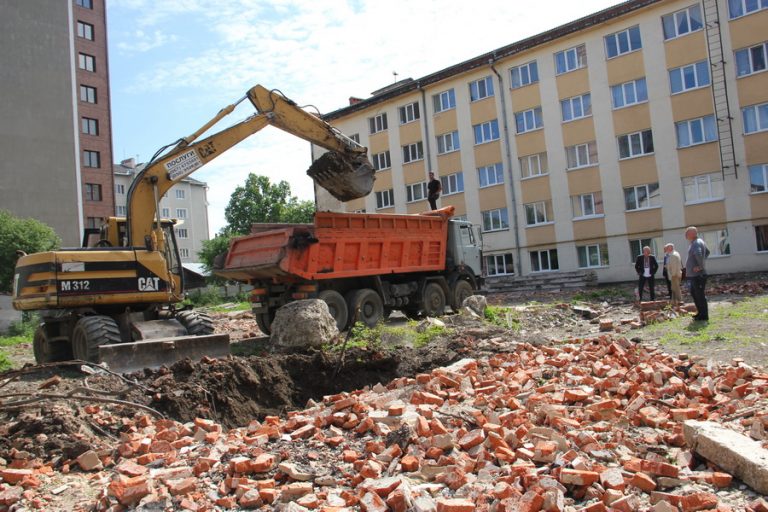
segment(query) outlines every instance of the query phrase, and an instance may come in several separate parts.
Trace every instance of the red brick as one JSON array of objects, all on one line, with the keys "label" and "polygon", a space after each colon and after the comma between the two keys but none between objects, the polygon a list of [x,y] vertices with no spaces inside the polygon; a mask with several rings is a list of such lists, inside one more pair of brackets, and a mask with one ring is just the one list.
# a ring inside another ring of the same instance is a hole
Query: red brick
[{"label": "red brick", "polygon": [[151,491],[149,483],[145,475],[126,479],[121,478],[114,480],[109,484],[108,489],[109,494],[115,497],[120,504],[127,506],[135,504],[143,497],[148,495]]},{"label": "red brick", "polygon": [[411,506],[412,500],[410,494],[405,491],[401,486],[391,492],[385,501],[387,505],[392,512],[406,512]]},{"label": "red brick", "polygon": [[606,489],[613,489],[623,491],[625,487],[625,483],[624,478],[621,472],[618,468],[611,468],[600,473],[600,481],[602,486]]},{"label": "red brick", "polygon": [[419,463],[418,459],[414,456],[410,455],[405,455],[400,461],[402,471],[407,472],[411,472],[418,471],[419,467]]},{"label": "red brick", "polygon": [[700,510],[704,510],[717,508],[719,501],[718,497],[712,493],[702,492],[698,492],[693,494],[687,495],[682,497],[680,505],[683,512],[692,512]]},{"label": "red brick", "polygon": [[481,429],[476,429],[469,432],[463,436],[459,439],[458,443],[463,450],[468,450],[480,444],[482,444],[485,439],[485,432]]},{"label": "red brick", "polygon": [[642,490],[647,493],[649,493],[655,490],[657,484],[650,476],[644,473],[640,472],[641,473],[635,473],[631,479],[630,484]]},{"label": "red brick", "polygon": [[181,479],[169,480],[166,483],[166,484],[171,495],[185,495],[190,493],[194,491],[196,487],[197,483],[197,478],[191,477]]},{"label": "red brick", "polygon": [[599,473],[592,471],[587,471],[572,469],[561,469],[559,481],[564,484],[583,485],[587,486],[597,482],[599,478]]},{"label": "red brick", "polygon": [[596,502],[580,509],[578,509],[578,512],[607,512],[607,508],[604,503],[600,502]]},{"label": "red brick", "polygon": [[388,507],[384,500],[374,492],[368,492],[362,496],[359,503],[362,510],[368,512],[387,512]]},{"label": "red brick", "polygon": [[0,471],[0,477],[2,477],[4,482],[11,484],[17,484],[26,476],[32,475],[33,471],[29,469],[4,469]]},{"label": "red brick", "polygon": [[438,498],[436,503],[437,507],[436,508],[437,512],[473,512],[475,509],[475,505],[473,501],[465,499],[456,499]]},{"label": "red brick", "polygon": [[255,459],[251,461],[250,468],[251,472],[262,473],[267,472],[273,468],[275,464],[275,456],[271,454],[267,453],[263,453],[258,455]]},{"label": "red brick", "polygon": [[342,453],[342,460],[347,463],[352,463],[359,459],[360,458],[360,454],[359,454],[354,450],[344,450]]}]

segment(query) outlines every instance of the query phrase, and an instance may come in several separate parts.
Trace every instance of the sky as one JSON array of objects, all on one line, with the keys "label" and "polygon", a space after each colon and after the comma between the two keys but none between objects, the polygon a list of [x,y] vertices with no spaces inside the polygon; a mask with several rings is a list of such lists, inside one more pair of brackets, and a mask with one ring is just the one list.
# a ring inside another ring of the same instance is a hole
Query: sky
[{"label": "sky", "polygon": [[[225,0],[107,0],[114,160],[134,158],[146,163],[158,149],[196,131],[224,107],[241,98],[255,84],[280,91],[300,105],[312,105],[322,114],[347,106],[350,96],[368,98],[373,91],[405,78],[415,79],[619,3],[615,0],[486,0],[478,4],[465,0]],[[310,144],[270,126],[245,140],[190,176],[208,184],[210,235],[225,227],[224,210],[235,187],[244,183],[249,172],[268,176],[272,182],[286,180],[297,198],[313,200],[313,183],[304,173],[311,163]],[[221,130],[255,113],[247,100],[212,130]]]}]

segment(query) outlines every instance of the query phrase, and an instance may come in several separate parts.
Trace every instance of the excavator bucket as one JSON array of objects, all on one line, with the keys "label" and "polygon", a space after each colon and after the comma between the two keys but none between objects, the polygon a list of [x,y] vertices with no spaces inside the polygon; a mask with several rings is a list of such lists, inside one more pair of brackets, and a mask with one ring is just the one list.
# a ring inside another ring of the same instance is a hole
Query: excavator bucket
[{"label": "excavator bucket", "polygon": [[99,346],[99,359],[101,363],[106,363],[110,370],[120,373],[128,373],[145,368],[156,368],[170,365],[177,361],[188,358],[197,361],[205,356],[216,358],[225,357],[230,354],[229,334],[212,334],[210,335],[171,337],[145,340],[129,343],[122,343],[103,345]]},{"label": "excavator bucket", "polygon": [[306,173],[322,187],[327,190],[337,199],[344,202],[366,196],[371,192],[375,178],[375,170],[364,154],[353,158],[346,157],[338,153],[329,151],[313,162]]}]

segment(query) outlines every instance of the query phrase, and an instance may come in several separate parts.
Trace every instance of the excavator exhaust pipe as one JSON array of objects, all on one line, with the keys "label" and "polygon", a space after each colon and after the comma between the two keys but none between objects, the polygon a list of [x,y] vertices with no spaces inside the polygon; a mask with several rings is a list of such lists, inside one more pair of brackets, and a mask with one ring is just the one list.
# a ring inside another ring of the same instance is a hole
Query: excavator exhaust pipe
[{"label": "excavator exhaust pipe", "polygon": [[327,190],[337,199],[344,202],[366,196],[371,192],[375,178],[375,171],[372,165],[363,154],[353,158],[349,158],[333,151],[329,151],[313,162],[307,171],[308,175],[322,187]]}]

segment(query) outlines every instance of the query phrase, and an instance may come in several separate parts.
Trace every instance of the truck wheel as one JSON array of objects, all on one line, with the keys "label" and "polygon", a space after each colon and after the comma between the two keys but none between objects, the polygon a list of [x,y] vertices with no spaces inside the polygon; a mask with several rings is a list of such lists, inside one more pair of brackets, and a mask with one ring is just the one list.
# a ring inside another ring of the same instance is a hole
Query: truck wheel
[{"label": "truck wheel", "polygon": [[255,314],[255,319],[258,326],[262,333],[268,336],[271,334],[271,324],[274,319],[275,314],[271,312],[265,313]]},{"label": "truck wheel", "polygon": [[442,287],[438,284],[434,282],[430,282],[425,286],[423,297],[423,311],[426,316],[438,316],[443,315],[446,304],[446,298]]},{"label": "truck wheel", "polygon": [[351,296],[349,306],[353,324],[357,322],[361,322],[371,329],[383,319],[383,303],[381,297],[373,289],[361,289],[354,292]]},{"label": "truck wheel", "polygon": [[35,330],[33,341],[33,351],[35,359],[38,364],[67,360],[72,358],[72,354],[71,349],[67,343],[63,341],[52,342],[48,339],[45,327],[42,325]]},{"label": "truck wheel", "polygon": [[464,300],[474,293],[473,287],[468,281],[461,279],[455,283],[452,290],[451,307],[455,313],[459,311]]},{"label": "truck wheel", "polygon": [[206,314],[190,310],[185,310],[177,313],[175,317],[186,329],[189,335],[198,336],[209,335],[214,333],[214,327],[212,318]]},{"label": "truck wheel", "polygon": [[119,343],[121,342],[121,335],[117,324],[112,318],[105,316],[91,316],[81,318],[75,325],[72,335],[72,349],[74,358],[99,363],[99,353],[98,349],[100,345]]},{"label": "truck wheel", "polygon": [[339,330],[342,331],[346,328],[349,318],[348,311],[348,306],[343,296],[338,292],[334,290],[325,290],[319,293],[318,298],[327,304],[329,312],[334,319]]}]

